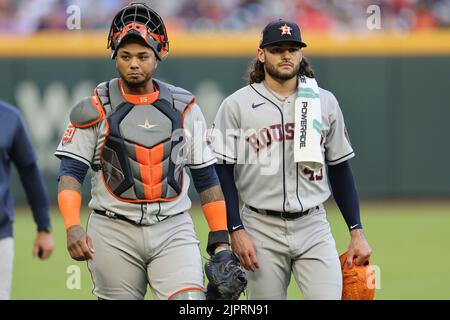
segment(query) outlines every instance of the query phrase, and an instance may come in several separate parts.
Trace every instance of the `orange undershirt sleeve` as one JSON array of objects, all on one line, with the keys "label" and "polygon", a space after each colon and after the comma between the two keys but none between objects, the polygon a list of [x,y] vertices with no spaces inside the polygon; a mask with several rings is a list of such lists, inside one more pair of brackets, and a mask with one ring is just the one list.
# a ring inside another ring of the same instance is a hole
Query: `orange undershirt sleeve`
[{"label": "orange undershirt sleeve", "polygon": [[80,213],[82,201],[82,198],[80,193],[76,191],[72,190],[64,190],[58,193],[58,203],[61,215],[62,215],[66,229],[68,229],[72,226],[76,225],[80,225]]},{"label": "orange undershirt sleeve", "polygon": [[228,230],[227,226],[226,205],[224,200],[219,200],[202,205],[202,210],[209,226],[210,231]]}]

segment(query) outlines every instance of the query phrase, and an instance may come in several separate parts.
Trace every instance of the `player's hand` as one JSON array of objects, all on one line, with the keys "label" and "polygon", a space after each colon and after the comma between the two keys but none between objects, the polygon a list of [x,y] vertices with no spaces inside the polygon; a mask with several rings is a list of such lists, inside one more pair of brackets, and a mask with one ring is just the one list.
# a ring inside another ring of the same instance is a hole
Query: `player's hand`
[{"label": "player's hand", "polygon": [[248,236],[244,229],[240,229],[231,233],[231,241],[232,249],[239,258],[241,264],[246,270],[255,271],[259,268],[259,263],[257,258],[255,249],[254,245],[252,241]]},{"label": "player's hand", "polygon": [[351,240],[348,249],[347,265],[350,269],[353,265],[353,261],[358,266],[363,265],[368,262],[370,257],[372,253],[372,249],[366,239],[364,233],[362,229],[355,229],[350,232]]},{"label": "player's hand", "polygon": [[94,250],[92,241],[83,228],[79,225],[74,225],[67,230],[67,248],[71,256],[74,260],[81,261],[92,259],[94,259]]},{"label": "player's hand", "polygon": [[34,258],[39,257],[39,259],[45,260],[46,259],[50,257],[54,249],[54,241],[53,237],[50,233],[44,232],[38,232],[35,239],[33,247],[33,250],[32,254]]}]

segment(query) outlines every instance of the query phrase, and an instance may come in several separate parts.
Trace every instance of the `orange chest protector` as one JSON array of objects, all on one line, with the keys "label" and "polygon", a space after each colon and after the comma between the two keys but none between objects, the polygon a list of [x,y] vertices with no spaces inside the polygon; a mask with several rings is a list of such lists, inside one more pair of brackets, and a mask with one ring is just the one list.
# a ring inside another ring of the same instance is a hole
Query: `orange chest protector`
[{"label": "orange chest protector", "polygon": [[150,104],[135,105],[124,100],[120,90],[118,78],[98,85],[95,91],[102,108],[103,115],[99,121],[105,121],[106,135],[100,136],[99,141],[102,145],[100,153],[100,163],[99,168],[102,172],[103,180],[108,191],[119,200],[127,202],[143,202],[172,201],[178,197],[182,190],[183,184],[183,170],[186,160],[188,146],[184,129],[184,114],[195,102],[195,97],[187,91],[167,84],[160,81],[154,80],[160,91],[159,99]]}]

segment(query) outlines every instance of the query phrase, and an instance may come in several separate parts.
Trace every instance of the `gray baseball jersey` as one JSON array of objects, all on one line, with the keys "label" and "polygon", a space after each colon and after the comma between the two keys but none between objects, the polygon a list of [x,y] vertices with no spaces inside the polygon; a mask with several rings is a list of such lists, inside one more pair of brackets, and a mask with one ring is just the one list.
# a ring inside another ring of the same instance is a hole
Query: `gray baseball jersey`
[{"label": "gray baseball jersey", "polygon": [[[235,164],[235,181],[243,202],[251,206],[262,209],[290,212],[304,211],[323,203],[331,194],[324,168],[314,172],[307,169],[302,170],[299,164],[294,161],[293,141],[294,131],[294,111],[295,93],[285,99],[270,90],[262,83],[254,83],[237,91],[225,99],[221,105],[210,133],[209,139],[216,157]],[[353,157],[354,153],[348,138],[342,113],[335,97],[331,92],[320,88],[320,99],[322,111],[322,134],[321,149],[327,164],[332,165],[338,164]]]},{"label": "gray baseball jersey", "polygon": [[[294,108],[296,93],[284,98],[266,88],[264,83],[255,83],[237,91],[225,99],[220,107],[210,134],[209,140],[217,157],[231,163],[235,163],[234,174],[237,188],[244,203],[248,205],[243,207],[241,217],[247,233],[254,244],[260,268],[253,272],[248,272],[248,299],[286,299],[291,272],[302,291],[305,299],[340,299],[342,290],[342,276],[334,239],[322,204],[331,194],[324,168],[314,171],[303,169],[294,160]],[[338,164],[354,156],[346,131],[343,116],[336,99],[329,91],[319,89],[322,116],[321,137],[321,147],[323,159],[330,165]],[[312,208],[308,214],[294,220],[285,220],[279,217],[263,215],[250,208],[289,212],[305,211]]]},{"label": "gray baseball jersey", "polygon": [[[91,188],[92,198],[88,205],[92,209],[103,210],[122,215],[132,220],[145,225],[151,225],[161,220],[166,216],[172,215],[189,210],[191,206],[191,202],[188,196],[188,190],[190,182],[189,176],[183,168],[183,179],[182,192],[174,201],[166,202],[131,203],[118,200],[108,191],[103,180],[101,170],[92,172]],[[79,160],[89,166],[100,164],[100,154],[103,144],[107,128],[104,119],[97,124],[84,129],[69,127],[64,137],[60,143],[55,153],[56,156],[64,156]],[[186,112],[184,120],[184,128],[187,138],[185,157],[184,162],[188,167],[196,169],[208,166],[216,162],[216,158],[212,154],[210,149],[206,142],[206,122],[199,107],[196,103]],[[146,127],[152,126],[142,119],[143,135]]]}]

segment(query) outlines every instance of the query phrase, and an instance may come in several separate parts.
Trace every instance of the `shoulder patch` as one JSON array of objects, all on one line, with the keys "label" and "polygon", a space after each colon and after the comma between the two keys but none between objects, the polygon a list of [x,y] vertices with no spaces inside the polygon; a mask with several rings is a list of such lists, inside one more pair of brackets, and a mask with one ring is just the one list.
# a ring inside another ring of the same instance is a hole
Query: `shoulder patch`
[{"label": "shoulder patch", "polygon": [[74,127],[79,128],[86,128],[94,125],[98,123],[102,118],[104,114],[103,109],[100,102],[96,96],[92,96],[84,98],[77,103],[72,109],[70,115],[70,121]]},{"label": "shoulder patch", "polygon": [[63,136],[61,143],[63,146],[71,142],[76,129],[72,124],[69,124]]}]

